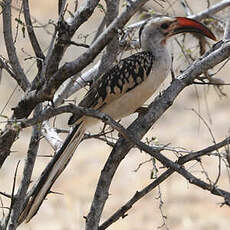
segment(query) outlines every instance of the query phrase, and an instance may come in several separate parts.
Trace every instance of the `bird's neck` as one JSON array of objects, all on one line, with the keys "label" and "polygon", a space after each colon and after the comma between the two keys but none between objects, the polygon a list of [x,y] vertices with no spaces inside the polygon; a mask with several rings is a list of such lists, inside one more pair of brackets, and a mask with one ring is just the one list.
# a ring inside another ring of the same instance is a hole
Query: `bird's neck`
[{"label": "bird's neck", "polygon": [[164,69],[165,72],[169,71],[171,64],[171,59],[167,46],[167,44],[156,43],[152,42],[145,42],[147,43],[142,43],[142,48],[144,51],[148,51],[151,52],[154,58],[155,66],[158,66],[159,70],[160,68]]},{"label": "bird's neck", "polygon": [[149,40],[151,41],[142,42],[142,48],[144,51],[148,51],[152,53],[152,54],[156,59],[157,60],[161,60],[163,57],[163,59],[168,58],[170,59],[170,55],[168,51],[167,44],[165,43],[156,42]]}]

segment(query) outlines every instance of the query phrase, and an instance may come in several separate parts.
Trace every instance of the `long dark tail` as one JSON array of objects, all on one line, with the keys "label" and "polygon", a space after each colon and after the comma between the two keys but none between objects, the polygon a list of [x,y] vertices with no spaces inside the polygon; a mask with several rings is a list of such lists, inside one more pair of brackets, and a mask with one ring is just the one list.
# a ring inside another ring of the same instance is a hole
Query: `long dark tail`
[{"label": "long dark tail", "polygon": [[66,167],[73,155],[76,149],[80,143],[83,137],[85,130],[84,120],[79,125],[75,126],[71,133],[69,135],[64,143],[61,148],[52,159],[42,173],[40,177],[34,185],[32,189],[32,193],[27,195],[30,197],[21,214],[18,221],[20,223],[24,221],[29,222],[31,219],[37,212],[46,196],[49,192],[53,184]]}]

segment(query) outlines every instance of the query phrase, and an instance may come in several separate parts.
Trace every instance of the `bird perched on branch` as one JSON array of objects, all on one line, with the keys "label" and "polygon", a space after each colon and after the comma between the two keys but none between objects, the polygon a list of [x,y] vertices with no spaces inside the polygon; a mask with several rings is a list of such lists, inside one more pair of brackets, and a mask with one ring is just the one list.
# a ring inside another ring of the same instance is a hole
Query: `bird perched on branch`
[{"label": "bird perched on branch", "polygon": [[[119,119],[135,112],[154,93],[167,76],[169,72],[171,64],[171,58],[167,46],[167,40],[172,36],[180,33],[189,32],[201,34],[211,39],[216,40],[214,34],[206,27],[197,21],[183,17],[168,17],[167,16],[148,19],[139,30],[139,39],[142,51],[128,57],[122,60],[94,83],[89,91],[80,103],[79,106],[90,108],[101,111],[109,115],[114,119]],[[61,148],[51,161],[35,185],[36,189],[24,209],[20,217],[19,222],[24,220],[29,221],[35,215],[54,182],[64,169],[68,163],[80,142],[87,127],[96,123],[95,119],[77,114],[73,114],[70,118],[68,124],[74,126],[73,130],[66,140]]]}]

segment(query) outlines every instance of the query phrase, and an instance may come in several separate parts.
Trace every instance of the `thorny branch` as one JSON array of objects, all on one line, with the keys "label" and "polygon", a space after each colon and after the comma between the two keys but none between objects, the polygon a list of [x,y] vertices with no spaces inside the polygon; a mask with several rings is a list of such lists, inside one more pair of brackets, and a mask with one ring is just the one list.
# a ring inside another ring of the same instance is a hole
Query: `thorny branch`
[{"label": "thorny branch", "polygon": [[38,71],[41,71],[42,67],[42,60],[46,59],[45,58],[45,57],[37,39],[37,38],[33,29],[33,27],[30,14],[30,9],[28,0],[23,0],[23,6],[24,16],[27,28],[27,30],[30,40],[32,46],[34,51],[37,58],[36,60],[37,62]]},{"label": "thorny branch", "polygon": [[[40,132],[41,127],[40,124],[36,124],[33,128],[33,132],[32,133],[26,160],[25,163],[23,175],[20,185],[17,192],[14,196],[12,207],[12,212],[8,214],[9,222],[4,224],[7,228],[8,225],[8,229],[13,230],[17,228],[18,224],[17,220],[22,210],[24,202],[24,198],[28,190],[29,186],[31,182],[31,178],[39,146]],[[37,115],[38,116],[42,108],[43,107],[39,106],[35,109],[35,115]]]},{"label": "thorny branch", "polygon": [[74,34],[81,25],[91,16],[99,2],[98,0],[87,0],[82,8],[80,8],[75,12],[74,17],[69,19],[65,22],[63,15],[60,14],[59,18],[58,31],[58,36],[57,41],[53,49],[49,59],[47,68],[46,75],[50,79],[53,75],[58,69],[59,64],[66,50],[70,44],[69,42]]},{"label": "thorny branch", "polygon": [[[106,47],[105,53],[103,55],[101,59],[100,64],[98,68],[97,76],[99,76],[107,71],[110,66],[115,62],[119,49],[119,45],[118,34],[116,34],[112,40]],[[113,22],[118,15],[119,11],[119,0],[106,0],[107,10],[106,9],[105,19],[105,23],[107,27]]]},{"label": "thorny branch", "polygon": [[[128,201],[122,206],[110,217],[102,224],[100,225],[99,230],[101,230],[105,229],[120,218],[124,216],[126,216],[125,215],[129,209],[131,209],[133,205],[148,193],[150,192],[175,172],[171,167],[164,172],[156,179],[151,183],[145,187],[141,190],[136,192],[129,201]],[[199,159],[201,157],[219,149],[227,145],[229,145],[230,141],[230,136],[222,141],[214,145],[210,146],[209,147],[196,152],[191,153],[179,158],[178,163],[178,164],[182,165],[190,161]],[[228,204],[229,206],[229,201]]]},{"label": "thorny branch", "polygon": [[[136,0],[131,6],[127,7],[125,11],[111,23],[109,27],[105,31],[104,33],[100,35],[96,41],[92,44],[90,48],[76,59],[74,61],[66,63],[59,68],[54,74],[50,73],[49,76],[53,76],[42,86],[40,90],[31,92],[25,97],[22,100],[14,110],[14,116],[17,118],[23,118],[28,116],[34,108],[36,104],[44,101],[48,101],[52,100],[55,92],[64,81],[73,75],[79,72],[94,60],[94,59],[102,50],[113,38],[117,34],[119,29],[120,29],[126,24],[133,14],[137,11],[138,7],[142,6],[148,0]],[[48,69],[54,69],[48,66],[47,66]]]},{"label": "thorny branch", "polygon": [[[131,133],[135,134],[136,140],[141,139],[143,136],[161,116],[173,103],[175,99],[185,87],[191,84],[193,80],[202,73],[206,71],[222,61],[227,58],[230,53],[230,45],[227,41],[221,45],[216,51],[214,46],[213,50],[208,55],[196,61],[182,74],[178,78],[174,80],[168,88],[150,104],[148,112],[143,116],[138,118],[131,124],[127,130]],[[106,201],[108,197],[110,185],[114,175],[120,163],[135,144],[128,141],[124,139],[119,139],[112,151],[101,173],[89,214],[88,213],[87,220],[87,225],[88,229],[92,228],[99,223],[100,217]],[[188,173],[182,170],[179,166],[172,166],[174,170],[178,170],[178,173]],[[207,184],[203,184],[203,189],[208,189]],[[194,180],[194,183],[197,183],[197,180]],[[171,167],[170,163],[167,167]],[[187,174],[187,178],[191,177]],[[163,159],[163,164],[166,163]]]},{"label": "thorny branch", "polygon": [[11,0],[5,0],[0,4],[2,4],[3,12],[2,11],[3,21],[3,29],[4,39],[10,63],[13,70],[15,74],[15,79],[20,87],[24,90],[26,90],[30,85],[30,84],[23,70],[19,61],[14,43],[12,31],[11,14]]},{"label": "thorny branch", "polygon": [[[16,195],[12,194],[15,200],[11,207],[10,212],[4,225],[10,224],[12,229],[16,229],[17,225],[16,221],[23,203],[18,199],[26,196],[39,142],[38,138],[40,134],[40,127],[39,123],[45,121],[54,116],[65,112],[80,113],[100,119],[120,132],[124,138],[120,138],[114,147],[102,171],[97,187],[90,211],[87,217],[86,229],[97,229],[105,203],[108,197],[110,185],[117,168],[130,149],[135,145],[160,161],[168,169],[149,185],[139,192],[138,192],[119,210],[98,228],[105,229],[122,216],[131,208],[134,203],[170,176],[172,173],[177,172],[186,178],[189,182],[209,191],[213,194],[224,197],[226,205],[229,205],[230,194],[195,177],[181,166],[191,160],[195,160],[202,156],[229,144],[229,137],[223,141],[198,152],[188,154],[180,158],[176,163],[170,160],[160,153],[164,148],[156,148],[148,146],[139,140],[150,128],[167,109],[171,106],[175,99],[184,88],[193,83],[195,78],[201,74],[229,57],[230,53],[229,32],[229,18],[226,25],[224,41],[217,46],[215,46],[201,58],[193,63],[187,70],[176,79],[174,79],[171,85],[159,96],[150,104],[148,112],[144,115],[139,117],[127,130],[107,116],[99,112],[82,108],[76,107],[72,105],[55,108],[47,108],[37,116],[31,119],[25,119],[39,103],[48,100],[52,100],[55,92],[64,81],[74,75],[77,78],[80,73],[112,39],[139,7],[148,1],[135,1],[119,16],[114,20],[116,13],[111,19],[112,23],[97,39],[85,53],[70,63],[66,63],[59,68],[58,67],[65,52],[71,43],[71,38],[77,30],[92,14],[99,1],[88,0],[83,8],[76,11],[71,19],[65,21],[63,12],[65,1],[60,1],[58,26],[52,43],[44,73],[47,77],[47,81],[42,83],[37,91],[30,90],[15,109],[14,118],[23,118],[21,119],[10,119],[5,130],[1,133],[0,140],[0,149],[2,149],[0,156],[0,164],[1,166],[10,152],[10,148],[16,137],[20,129],[34,125],[34,132],[31,138],[31,149],[28,151],[27,160],[24,170],[24,177]],[[3,12],[3,28],[10,65],[3,67],[11,71],[11,74],[24,91],[28,90],[31,86],[20,65],[13,42],[11,23],[11,0],[5,0],[2,2]],[[23,3],[25,19],[30,40],[37,59],[38,72],[37,77],[41,74],[43,62],[45,58],[33,30],[28,4],[28,0],[24,0]],[[190,16],[198,20],[221,10],[230,5],[230,1],[224,0],[199,14]],[[95,73],[101,68],[98,63],[95,69]],[[110,48],[107,46],[108,51],[113,46],[110,42]],[[0,222],[0,229],[4,226]],[[113,43],[117,46],[117,40]],[[107,5],[111,2],[108,0]]]},{"label": "thorny branch", "polygon": [[13,208],[15,198],[14,195],[16,183],[16,179],[18,170],[18,167],[20,163],[20,161],[17,162],[19,163],[17,163],[14,175],[13,184],[12,188],[11,197],[12,197],[9,209],[9,213],[8,214],[5,218],[3,225],[3,229],[7,229],[6,228],[8,224],[11,220],[10,218],[11,214],[14,209]]},{"label": "thorny branch", "polygon": [[[185,169],[179,166],[189,161],[196,160],[202,156],[209,154],[211,152],[216,151],[220,148],[230,143],[230,139],[229,137],[222,141],[216,144],[202,150],[195,152],[191,153],[180,158],[177,162],[173,162],[161,154],[160,151],[165,149],[162,147],[151,147],[138,140],[128,131],[124,128],[118,123],[113,120],[108,116],[100,112],[89,109],[82,108],[73,106],[63,106],[52,111],[53,115],[64,112],[77,112],[81,111],[85,115],[92,116],[96,118],[100,119],[107,124],[111,125],[115,129],[123,135],[127,140],[131,141],[134,145],[148,153],[152,156],[157,159],[165,166],[169,168],[169,169],[156,179],[156,180],[139,192],[136,193],[133,198],[129,201],[102,225],[99,229],[104,229],[113,222],[117,220],[127,212],[137,200],[141,199],[145,194],[149,192],[166,179],[173,173],[176,171],[187,179],[191,183],[204,189],[209,190],[213,194],[221,196],[225,199],[225,204],[229,205],[230,194],[229,193],[203,181],[195,177]],[[30,122],[21,121],[22,126],[33,124],[39,121],[40,122],[39,118],[40,117],[28,120]],[[43,117],[42,119],[47,119],[47,117]]]},{"label": "thorny branch", "polygon": [[230,11],[229,9],[228,16],[228,17],[226,21],[226,25],[224,35],[224,40],[229,40],[230,38]]},{"label": "thorny branch", "polygon": [[[66,63],[56,71],[56,65],[55,67],[52,63],[59,63],[59,59],[63,56],[65,49],[60,43],[59,46],[61,45],[57,51],[61,57],[56,57],[54,54],[56,49],[55,48],[58,43],[56,43],[48,61],[47,69],[46,74],[50,75],[55,70],[55,74],[46,81],[43,86],[39,86],[39,90],[33,90],[28,92],[14,109],[13,117],[20,118],[27,117],[35,107],[38,103],[52,100],[54,94],[57,89],[66,79],[79,72],[90,63],[103,48],[111,41],[115,34],[117,34],[118,29],[123,27],[137,10],[140,6],[144,4],[148,0],[137,0],[123,12],[120,16],[116,18],[106,30],[99,37],[92,45],[89,49],[75,60],[71,62]],[[95,0],[91,5],[89,0],[85,7],[79,9],[74,17],[71,22],[71,32],[75,31],[92,13],[97,4]],[[2,165],[10,152],[10,148],[14,141],[17,133],[11,129],[7,129],[3,132],[7,135],[10,131],[12,138],[9,140],[7,140],[7,144],[4,151],[1,155],[0,160],[0,165]],[[3,134],[0,137],[0,142],[5,138]],[[51,57],[55,56],[55,62]],[[2,12],[7,12],[7,8]],[[65,33],[64,34],[66,37],[66,31],[64,28]],[[69,38],[73,35],[70,34],[68,38]],[[86,14],[85,18],[82,17]]]},{"label": "thorny branch", "polygon": [[[87,71],[80,76],[80,77],[76,79],[73,86],[68,90],[65,91],[69,92],[64,97],[63,95],[62,100],[65,99],[85,86],[88,82],[93,80],[98,71],[98,67],[100,63],[97,63],[97,64],[88,71]],[[190,17],[197,20],[201,20],[210,16],[224,9],[229,6],[230,6],[230,2],[229,0],[225,0],[221,2],[216,4],[205,10],[197,14],[188,16]],[[130,25],[125,28],[126,33],[125,37],[127,37],[130,32],[134,29],[138,29],[144,22],[144,20]],[[137,41],[132,41],[131,47],[132,46],[139,48],[139,42]],[[124,43],[126,43],[126,41],[121,40],[120,42],[120,46],[124,48]],[[68,88],[70,87],[65,87]]]},{"label": "thorny branch", "polygon": [[[27,95],[28,101],[27,107],[24,103],[24,99],[22,100],[21,105],[26,107],[26,110],[31,110],[30,107],[36,105],[39,100],[39,99],[33,96],[33,94],[36,92],[32,92]],[[211,8],[210,9],[214,11],[211,13],[215,13],[219,10],[223,9],[223,8],[228,6],[229,3],[230,5],[230,1],[223,1],[222,4],[215,5]],[[90,75],[86,75],[86,76],[85,80],[82,81],[82,83],[77,83],[76,85],[78,89],[82,87],[85,83],[87,80],[91,80],[91,78],[92,74],[90,72]],[[4,155],[3,160],[0,161],[0,165],[5,161],[3,161],[8,154],[9,154],[9,150],[8,149],[7,153],[3,154]],[[10,148],[11,144],[12,146],[12,142],[14,139],[13,137],[11,142],[9,140],[6,149]],[[202,18],[208,15],[206,10],[205,12],[200,14]],[[76,13],[74,22],[75,20],[76,22],[76,18],[80,17],[81,13]],[[87,12],[87,3],[85,8],[81,11],[79,12],[83,12],[85,9]],[[41,95],[42,97],[43,93],[38,93],[37,96]],[[32,99],[30,100],[31,97],[34,98],[34,104],[33,102],[32,104],[33,99]],[[103,35],[107,36],[105,31],[103,34]],[[82,77],[78,79],[84,79],[84,77],[82,75]],[[40,98],[41,100],[45,100],[45,98]],[[6,130],[7,134],[9,132],[11,132]],[[97,71],[97,68],[94,69]],[[194,18],[196,18],[195,15]],[[94,76],[96,75],[94,74],[93,74]],[[1,137],[4,138],[4,136]],[[60,141],[58,140],[57,140],[58,142]],[[64,73],[63,76],[65,75]],[[52,88],[52,83],[51,86]],[[49,100],[48,97],[47,99]],[[80,85],[81,87],[79,87]],[[45,94],[46,94],[45,92],[44,93]],[[38,99],[38,101],[36,100]]]}]

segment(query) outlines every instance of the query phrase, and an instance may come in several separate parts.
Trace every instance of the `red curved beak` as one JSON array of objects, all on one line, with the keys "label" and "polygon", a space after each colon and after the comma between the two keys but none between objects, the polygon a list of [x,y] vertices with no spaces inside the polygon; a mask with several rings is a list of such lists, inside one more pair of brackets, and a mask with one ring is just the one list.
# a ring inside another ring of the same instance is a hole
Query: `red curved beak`
[{"label": "red curved beak", "polygon": [[198,22],[195,20],[184,17],[176,17],[176,21],[174,25],[173,26],[172,30],[172,34],[176,34],[186,32],[198,33],[203,35],[213,40],[216,40],[216,38],[214,34],[212,33],[210,29],[209,29],[205,26],[199,22]]}]

